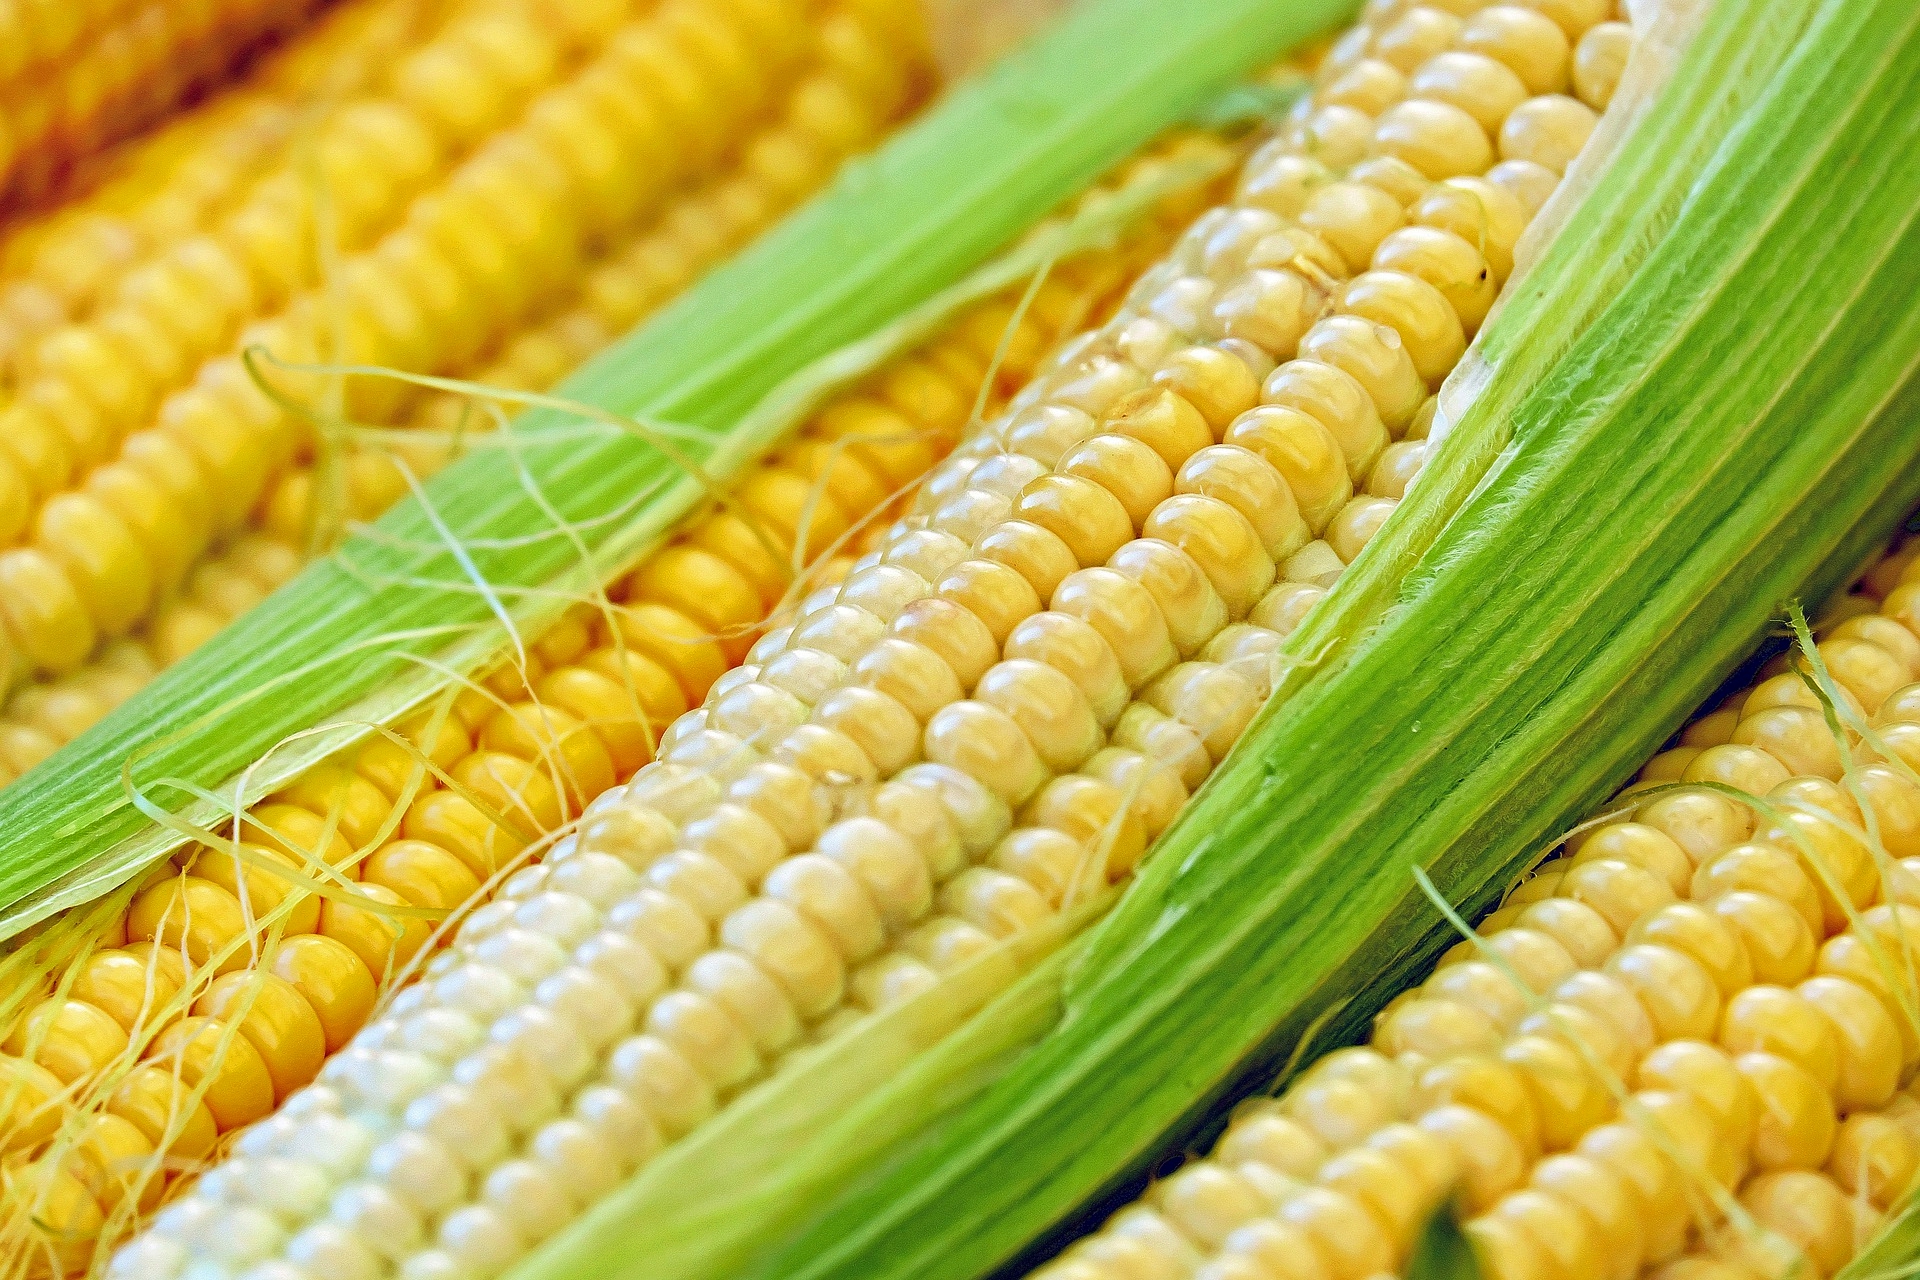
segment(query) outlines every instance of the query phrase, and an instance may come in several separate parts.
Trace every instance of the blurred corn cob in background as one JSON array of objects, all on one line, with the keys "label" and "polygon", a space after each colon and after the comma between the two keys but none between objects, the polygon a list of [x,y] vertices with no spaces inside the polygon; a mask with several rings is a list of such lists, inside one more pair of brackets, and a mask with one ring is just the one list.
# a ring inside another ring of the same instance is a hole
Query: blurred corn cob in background
[{"label": "blurred corn cob in background", "polygon": [[[371,518],[406,490],[392,451],[322,438],[279,412],[250,382],[236,351],[258,341],[286,360],[350,359],[519,387],[546,387],[822,185],[842,160],[878,140],[931,86],[916,11],[902,0],[818,6],[674,1],[627,19],[620,4],[574,5],[576,20],[598,22],[596,55],[574,50],[571,76],[550,32],[523,6],[477,2],[422,40],[412,8],[387,2],[341,11],[311,40],[346,41],[360,62],[338,66],[298,45],[283,60],[326,73],[333,99],[390,81],[388,98],[351,100],[314,126],[261,88],[264,103],[210,103],[210,111],[286,127],[322,155],[330,123],[372,125],[418,144],[412,179],[344,235],[336,210],[353,195],[289,162],[227,185],[225,222],[214,199],[195,225],[212,228],[126,276],[135,306],[107,303],[108,283],[78,276],[119,224],[100,215],[52,230],[11,293],[17,322],[16,403],[0,413],[0,439],[33,464],[15,469],[18,549],[0,553],[0,616],[39,677],[0,716],[0,779],[25,771],[287,578],[348,519]],[[405,383],[358,379],[345,407],[367,421],[454,427],[460,406],[421,407]],[[267,293],[232,275],[225,300],[194,295],[253,250],[283,279]],[[414,38],[418,47],[394,67],[369,54],[370,30]],[[261,125],[216,132],[255,159],[282,134]],[[422,474],[447,455],[443,444],[399,452]],[[200,365],[194,384],[157,399],[197,363],[187,349],[228,352]],[[435,148],[472,154],[460,165],[428,164]],[[158,425],[118,438],[158,401]],[[246,315],[285,305],[279,318],[242,329]],[[370,177],[343,166],[336,178],[365,189]],[[428,108],[460,120],[423,129]],[[145,370],[127,359],[134,347],[156,354]],[[341,141],[337,166],[365,160]],[[55,284],[66,292],[60,306],[39,305]],[[683,195],[672,184],[705,180]]]},{"label": "blurred corn cob in background", "polygon": [[67,187],[84,185],[115,164],[91,160],[104,146],[148,124],[197,91],[217,82],[234,64],[265,39],[299,29],[324,0],[198,0],[193,4],[150,0],[9,0],[0,7],[0,210],[37,200]]},{"label": "blurred corn cob in background", "polygon": [[[1020,287],[966,309],[937,336],[815,412],[790,442],[732,489],[725,505],[694,520],[674,542],[610,588],[611,614],[584,605],[535,644],[525,669],[501,669],[455,700],[444,722],[429,718],[315,773],[254,809],[240,829],[240,855],[193,848],[113,900],[107,916],[0,961],[0,1019],[10,1028],[0,1069],[26,1099],[59,1099],[51,1111],[23,1099],[14,1144],[39,1156],[17,1179],[20,1187],[53,1189],[12,1199],[11,1239],[64,1266],[105,1265],[106,1249],[155,1203],[167,1178],[150,1154],[164,1150],[171,1170],[192,1170],[224,1148],[219,1139],[267,1113],[350,1039],[430,936],[433,916],[485,897],[502,875],[581,812],[584,804],[650,761],[658,733],[738,661],[768,613],[806,585],[836,581],[880,515],[955,443],[980,401],[995,410],[1061,337],[1103,317],[1191,216],[1220,193],[1219,184],[1179,183],[1113,246],[1082,251],[1061,260],[1027,298]],[[1167,144],[1115,178],[1115,189],[1167,187],[1168,172],[1226,170],[1228,144],[1202,133]],[[353,895],[323,901],[296,887],[319,880]],[[35,1212],[71,1227],[73,1239],[27,1225]],[[423,746],[432,771],[419,768],[405,737]]]}]

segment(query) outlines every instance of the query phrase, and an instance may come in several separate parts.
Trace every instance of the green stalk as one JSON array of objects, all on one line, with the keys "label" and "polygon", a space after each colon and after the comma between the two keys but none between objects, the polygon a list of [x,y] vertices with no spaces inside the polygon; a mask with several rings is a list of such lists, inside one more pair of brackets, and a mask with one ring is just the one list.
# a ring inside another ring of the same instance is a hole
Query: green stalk
[{"label": "green stalk", "polygon": [[[675,1280],[951,1279],[1017,1271],[1134,1188],[1157,1154],[1196,1135],[1222,1100],[1272,1080],[1297,1053],[1348,1039],[1450,936],[1412,878],[1414,867],[1471,914],[1628,775],[1747,652],[1786,599],[1824,594],[1920,496],[1920,88],[1920,14],[1905,0],[1830,0],[1785,23],[1764,0],[1722,0],[1606,179],[1499,319],[1485,347],[1518,373],[1493,377],[1444,443],[1430,472],[1321,615],[1291,640],[1282,688],[1216,778],[1197,796],[1113,914],[787,1163],[827,1168],[850,1135],[878,1125],[905,1136],[761,1233],[751,1257],[674,1270]],[[659,1220],[626,1240],[631,1253],[605,1276],[650,1276],[648,1245],[675,1227]],[[1010,1019],[1031,1021],[1038,1008],[1052,1023],[994,1056]],[[1738,67],[1747,79],[1701,80],[1702,69]],[[1537,330],[1559,346],[1542,359],[1526,345]],[[534,1265],[527,1276],[585,1274]]]},{"label": "green stalk", "polygon": [[[720,479],[771,442],[737,437],[739,421],[795,371],[878,330],[955,281],[1094,178],[1264,61],[1344,17],[1353,0],[1212,0],[1200,7],[1159,0],[1091,0],[1034,44],[964,87],[869,159],[851,165],[832,189],[562,387],[560,394],[673,436],[675,450]],[[404,700],[378,695],[434,662],[478,663],[494,616],[530,623],[565,601],[555,594],[607,538],[662,533],[704,497],[669,454],[629,430],[582,436],[569,414],[539,409],[520,420],[518,448],[474,452],[290,585],[0,796],[0,909],[10,908],[0,938],[84,895],[111,887],[112,877],[46,891],[148,826],[132,793],[157,789],[152,801],[171,809],[224,784],[290,737],[331,719],[391,716]],[[234,799],[249,802],[317,753],[365,731],[348,726],[254,777]]]}]

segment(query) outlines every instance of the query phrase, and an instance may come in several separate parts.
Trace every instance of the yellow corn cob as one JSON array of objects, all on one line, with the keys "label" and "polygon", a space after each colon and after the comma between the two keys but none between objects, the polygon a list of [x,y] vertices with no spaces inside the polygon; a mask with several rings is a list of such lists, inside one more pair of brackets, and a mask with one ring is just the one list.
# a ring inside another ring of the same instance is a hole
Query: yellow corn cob
[{"label": "yellow corn cob", "polygon": [[15,691],[0,714],[0,787],[30,769],[136,693],[154,677],[293,577],[303,562],[295,548],[262,535],[241,536],[192,571],[175,595],[161,606],[153,622],[134,636],[108,644],[86,667],[62,677],[32,682]]},{"label": "yellow corn cob", "polygon": [[[377,82],[341,86],[355,98],[328,106],[306,127],[287,137],[285,119],[276,121],[274,163],[238,174],[240,185],[184,226],[177,216],[148,240],[154,250],[138,270],[106,273],[100,281],[74,269],[75,248],[84,262],[88,241],[41,259],[36,282],[66,301],[65,326],[36,335],[14,358],[21,387],[1,430],[37,500],[43,502],[112,457],[121,438],[261,310],[274,308],[315,279],[323,201],[331,250],[349,251],[376,231],[473,140],[434,116],[448,111],[435,97],[466,104],[482,122],[504,125],[558,65],[569,41],[530,32],[531,20],[506,6],[464,5],[393,62],[377,69]],[[448,68],[465,71],[468,83],[449,82]],[[164,211],[172,202],[164,188],[153,199]]]},{"label": "yellow corn cob", "polygon": [[[444,370],[500,387],[544,387],[683,288],[700,270],[747,240],[827,179],[845,155],[868,144],[917,97],[923,64],[912,27],[879,11],[863,15],[857,7],[824,16],[818,28],[820,67],[796,86],[783,113],[743,147],[735,170],[673,206],[658,223],[617,243],[586,270],[579,288],[550,309],[554,314],[515,337],[490,366]],[[316,466],[297,462],[276,481],[252,523],[257,530],[200,563],[130,644],[117,644],[84,669],[33,684],[17,692],[0,719],[0,785],[43,759],[290,576],[315,538],[317,511],[336,507],[348,519],[371,519],[404,492],[404,480],[389,451],[355,448],[337,464],[341,494],[316,493]],[[423,425],[455,426],[466,402],[451,397],[423,419]],[[444,448],[408,450],[415,474],[425,474],[443,459]]]},{"label": "yellow corn cob", "polygon": [[0,199],[10,203],[41,197],[99,147],[140,127],[201,86],[218,79],[251,46],[267,36],[297,28],[315,6],[314,0],[276,4],[265,0],[204,0],[196,4],[155,3],[150,0],[99,0],[92,4],[51,3],[44,0],[10,0],[0,10]]},{"label": "yellow corn cob", "polygon": [[[475,4],[391,71],[391,96],[351,101],[323,122],[304,151],[320,170],[321,199],[314,205],[299,163],[260,180],[242,207],[213,233],[178,246],[157,269],[127,278],[119,302],[42,340],[34,379],[4,413],[0,436],[87,437],[142,500],[110,505],[85,490],[54,495],[64,471],[51,467],[28,544],[0,555],[0,618],[25,669],[53,673],[75,669],[102,639],[126,633],[167,593],[212,538],[239,523],[275,473],[311,445],[304,430],[253,384],[233,343],[259,344],[296,361],[336,357],[434,372],[478,347],[564,278],[599,227],[655,200],[691,166],[711,161],[749,123],[808,37],[799,12],[772,0],[673,0],[628,21],[618,5],[563,10],[579,22],[572,30],[530,5]],[[102,336],[116,315],[137,313],[170,364],[165,377],[115,358]],[[310,269],[296,246],[310,206],[325,214],[319,254]],[[387,383],[364,379],[350,390],[348,410],[377,413]],[[84,430],[44,426],[55,405],[88,414]],[[242,327],[261,305],[284,305],[277,317]],[[306,287],[321,265],[329,278]],[[178,384],[199,363],[192,386]]]},{"label": "yellow corn cob", "polygon": [[[103,155],[59,206],[9,228],[0,242],[0,384],[16,389],[29,374],[34,344],[58,326],[88,319],[129,274],[152,262],[169,247],[221,224],[265,172],[285,165],[284,147],[310,119],[349,95],[364,93],[438,30],[447,7],[413,0],[355,0],[326,8],[293,44],[266,58],[242,80],[194,109],[173,116],[145,137]],[[134,326],[122,325],[110,336],[131,343]]]},{"label": "yellow corn cob", "polygon": [[[1817,650],[1851,709],[1877,725],[1878,747],[1846,734],[1854,765],[1846,770],[1811,680],[1784,670],[1731,698],[1642,771],[1644,801],[1573,837],[1419,987],[1392,1002],[1376,1021],[1371,1047],[1329,1054],[1278,1097],[1244,1104],[1209,1159],[1188,1166],[1038,1274],[1061,1280],[1166,1272],[1207,1278],[1365,1276],[1401,1266],[1414,1236],[1449,1192],[1459,1195],[1489,1280],[1634,1276],[1650,1269],[1671,1280],[1834,1274],[1868,1238],[1920,1170],[1920,1106],[1898,1088],[1920,1062],[1920,999],[1912,973],[1920,936],[1920,612],[1920,574],[1903,555],[1869,577],[1868,590],[1825,629]],[[1650,787],[1675,782],[1715,782],[1764,799],[1762,810],[1715,791]],[[1728,1216],[1729,1195],[1752,1221]]]},{"label": "yellow corn cob", "polygon": [[[1526,225],[1593,123],[1593,108],[1567,97],[1574,45],[1608,14],[1562,3],[1551,10],[1495,7],[1466,20],[1430,9],[1391,15],[1334,48],[1317,93],[1248,165],[1233,205],[1204,214],[1107,327],[1067,344],[998,418],[931,474],[912,513],[785,625],[748,645],[766,584],[692,539],[651,560],[622,590],[660,593],[706,634],[747,659],[661,737],[656,760],[591,804],[575,829],[465,919],[450,944],[296,1103],[238,1139],[232,1174],[218,1170],[121,1256],[130,1275],[170,1275],[223,1240],[258,1161],[350,1187],[371,1216],[285,1216],[261,1247],[311,1275],[349,1265],[413,1276],[491,1275],[812,1036],[891,1001],[1129,869],[1258,708],[1277,641],[1362,547],[1418,468],[1430,397],[1489,308]],[[524,707],[494,722],[547,727],[548,771],[503,753],[462,777],[472,793],[540,819],[609,775],[589,750],[568,758],[569,724]],[[891,434],[890,420],[856,412],[829,424],[832,434]],[[895,398],[937,404],[930,379],[914,379]],[[627,643],[671,653],[652,629],[630,628]],[[354,1152],[323,1171],[308,1152]]]},{"label": "yellow corn cob", "polygon": [[[1047,345],[1101,309],[1191,212],[1190,202],[1175,205],[1120,246],[1065,260],[1011,333],[1011,298],[992,299],[958,318],[945,335],[821,411],[787,447],[733,490],[730,509],[707,514],[620,586],[613,624],[586,608],[538,641],[525,671],[501,671],[458,700],[435,736],[414,728],[440,774],[414,778],[415,754],[384,739],[290,787],[251,813],[242,831],[251,862],[204,851],[183,855],[99,923],[98,946],[45,986],[11,991],[0,1072],[34,1097],[62,1099],[53,1111],[22,1102],[37,1145],[63,1123],[69,1139],[54,1142],[21,1177],[13,1207],[55,1199],[83,1241],[66,1252],[16,1221],[14,1239],[37,1240],[65,1265],[81,1266],[116,1214],[123,1232],[137,1207],[159,1195],[149,1154],[158,1145],[182,1168],[207,1158],[221,1135],[264,1115],[361,1028],[380,990],[428,940],[428,921],[381,914],[390,905],[445,910],[465,904],[529,845],[649,760],[657,731],[702,696],[746,640],[710,629],[756,622],[786,593],[790,569],[764,561],[763,534],[785,553],[827,547],[916,479],[962,431],[995,351],[1004,340],[1010,357],[989,385],[994,405]],[[288,876],[310,855],[331,864],[365,907],[289,894]],[[126,1180],[102,1179],[89,1163],[93,1147],[109,1139],[132,1154]],[[678,579],[691,572],[721,602],[753,596],[751,617],[717,616]],[[268,933],[264,967],[250,971],[249,939]],[[220,1027],[237,1021],[242,1034],[215,1053]],[[815,503],[802,546],[800,510]],[[815,570],[844,572],[844,556]],[[1200,138],[1180,150],[1223,146]],[[240,903],[242,884],[258,925]]]},{"label": "yellow corn cob", "polygon": [[[546,390],[821,186],[843,160],[872,144],[924,92],[926,75],[920,31],[890,18],[879,20],[854,8],[834,12],[820,21],[816,64],[786,97],[782,109],[738,149],[722,172],[647,225],[627,229],[584,265],[574,288],[473,365],[446,371],[495,388]],[[261,529],[292,546],[314,543],[321,509],[337,505],[348,519],[369,519],[405,493],[405,482],[388,449],[351,449],[339,463],[340,494],[320,495],[316,466],[296,466],[280,477],[262,504]],[[474,414],[465,396],[440,396],[416,415],[415,424],[446,432],[491,430],[492,418]],[[399,450],[416,475],[433,471],[450,451],[443,444]]]}]

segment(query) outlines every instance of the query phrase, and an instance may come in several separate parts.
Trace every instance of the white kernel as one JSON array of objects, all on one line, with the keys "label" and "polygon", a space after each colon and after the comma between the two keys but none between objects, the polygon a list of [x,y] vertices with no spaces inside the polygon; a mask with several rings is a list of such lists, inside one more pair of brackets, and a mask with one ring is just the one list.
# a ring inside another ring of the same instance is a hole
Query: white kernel
[{"label": "white kernel", "polygon": [[239,1275],[238,1280],[317,1280],[311,1273],[305,1269],[283,1259],[272,1259],[257,1264]]},{"label": "white kernel", "polygon": [[[676,827],[710,809],[719,800],[722,780],[706,771],[679,762],[677,758],[673,761],[658,761],[643,768],[630,785],[629,795],[636,804],[653,809]],[[688,738],[674,742],[673,747],[680,747]]]},{"label": "white kernel", "polygon": [[637,1014],[634,999],[627,995],[618,984],[593,970],[579,965],[570,965],[543,981],[535,990],[535,1002],[553,1013],[571,1029],[575,1038],[591,1050],[598,1050],[626,1035],[631,1030]]},{"label": "white kernel", "polygon": [[[407,1127],[431,1138],[443,1152],[458,1153],[458,1159],[468,1167],[478,1169],[490,1168],[504,1153],[508,1142],[501,1117],[472,1090],[459,1084],[447,1084],[438,1087],[410,1105],[404,1117]],[[437,1182],[436,1178],[423,1169],[422,1176]],[[405,1188],[395,1187],[400,1194],[409,1195]]]},{"label": "white kernel", "polygon": [[438,1235],[440,1247],[456,1263],[474,1276],[485,1277],[496,1275],[525,1251],[526,1243],[509,1223],[493,1210],[482,1205],[467,1205],[453,1212],[441,1225]]},{"label": "white kernel", "polygon": [[495,1044],[516,1048],[532,1063],[538,1064],[563,1089],[583,1079],[593,1064],[588,1046],[582,1043],[573,1026],[550,1008],[529,1004],[506,1014],[489,1028],[489,1039]]},{"label": "white kernel", "polygon": [[573,1106],[573,1114],[602,1138],[609,1151],[620,1163],[621,1172],[628,1172],[646,1162],[661,1148],[661,1138],[657,1127],[644,1110],[619,1089],[604,1085],[596,1085],[582,1091]]},{"label": "white kernel", "polygon": [[499,900],[523,902],[543,891],[551,871],[544,863],[523,867],[506,878],[495,897]]},{"label": "white kernel", "polygon": [[263,1259],[275,1251],[286,1237],[280,1223],[264,1209],[240,1204],[225,1211],[217,1228],[205,1233],[202,1246],[206,1256],[230,1268],[239,1268]]},{"label": "white kernel", "polygon": [[423,1230],[420,1214],[389,1188],[377,1182],[357,1182],[342,1188],[333,1199],[328,1213],[331,1221],[342,1228],[355,1233],[387,1258],[399,1258],[419,1246]]},{"label": "white kernel", "polygon": [[366,1053],[354,1047],[334,1058],[345,1066],[337,1085],[350,1101],[369,1110],[396,1116],[410,1103],[442,1080],[447,1072],[443,1065],[424,1055],[400,1050]]},{"label": "white kernel", "polygon": [[549,1064],[532,1057],[521,1047],[490,1042],[455,1066],[454,1083],[470,1091],[476,1100],[492,1112],[508,1133],[521,1131],[558,1112],[561,1096]]},{"label": "white kernel", "polygon": [[532,1156],[560,1186],[570,1194],[576,1207],[584,1209],[612,1190],[621,1177],[620,1161],[599,1134],[578,1119],[564,1118],[550,1123],[536,1133],[529,1147]]},{"label": "white kernel", "polygon": [[311,1123],[302,1140],[312,1142],[322,1138],[338,1140],[335,1144],[322,1147],[314,1152],[314,1162],[335,1186],[360,1171],[370,1151],[401,1127],[398,1114],[363,1110],[321,1123]]},{"label": "white kernel", "polygon": [[298,1149],[295,1142],[299,1134],[299,1119],[284,1109],[280,1113],[270,1116],[243,1130],[234,1141],[234,1152],[247,1156],[263,1156],[295,1153]]},{"label": "white kernel", "polygon": [[377,1280],[382,1270],[378,1256],[359,1235],[328,1221],[310,1226],[288,1242],[285,1257],[291,1262],[329,1280]]},{"label": "white kernel", "polygon": [[427,1008],[416,1013],[399,1023],[398,1046],[449,1065],[484,1041],[486,1033],[485,1024],[459,1008]]},{"label": "white kernel", "polygon": [[727,1011],[740,1026],[750,1032],[759,1050],[772,1060],[780,1051],[799,1037],[801,1027],[794,1006],[780,986],[765,971],[744,956],[727,949],[708,953],[690,966],[683,981],[687,989],[705,997]]},{"label": "white kernel", "polygon": [[181,1272],[188,1260],[188,1251],[183,1244],[166,1236],[149,1231],[115,1252],[106,1272],[107,1280],[171,1280]]},{"label": "white kernel", "polygon": [[605,911],[638,890],[643,884],[638,874],[618,858],[606,853],[584,852],[555,865],[550,884],[555,891],[576,896]]},{"label": "white kernel", "polygon": [[575,953],[574,959],[578,965],[612,983],[633,1004],[643,1006],[659,995],[666,987],[667,975],[658,957],[646,946],[623,933],[603,931],[586,941]]},{"label": "white kernel", "polygon": [[471,1280],[471,1274],[460,1266],[451,1256],[439,1249],[431,1249],[409,1256],[399,1267],[400,1280]]},{"label": "white kernel", "polygon": [[527,986],[500,967],[469,962],[449,972],[434,984],[435,994],[444,1006],[465,1014],[482,1023],[488,1023],[527,999]]},{"label": "white kernel", "polygon": [[550,938],[562,948],[570,950],[591,935],[601,924],[601,912],[588,900],[570,893],[546,891],[524,901],[516,912],[515,920],[517,925]]},{"label": "white kernel", "polygon": [[299,1090],[289,1097],[279,1110],[278,1114],[294,1119],[299,1119],[312,1114],[323,1113],[340,1114],[345,1108],[337,1093],[324,1085],[313,1084]]},{"label": "white kernel", "polygon": [[462,919],[457,932],[457,938],[460,945],[469,949],[477,946],[511,923],[517,904],[509,899],[497,898],[474,909]]},{"label": "white kernel", "polygon": [[693,1064],[674,1047],[656,1036],[643,1035],[630,1038],[615,1049],[608,1062],[608,1079],[645,1111],[666,1137],[682,1136],[715,1111],[716,1101],[712,1087]]},{"label": "white kernel", "polygon": [[315,1162],[287,1157],[268,1157],[256,1162],[257,1179],[251,1197],[253,1202],[272,1211],[287,1223],[304,1221],[320,1211],[333,1187],[333,1180]]},{"label": "white kernel", "polygon": [[550,936],[521,927],[509,926],[492,935],[474,949],[474,958],[477,963],[498,967],[521,984],[532,985],[565,964],[566,950]]},{"label": "white kernel", "polygon": [[922,763],[910,767],[899,774],[895,782],[931,793],[953,818],[969,856],[977,860],[991,850],[1012,826],[1012,815],[1005,802],[973,778],[951,767],[932,763]]},{"label": "white kernel", "polygon": [[497,1214],[528,1242],[537,1242],[556,1232],[570,1220],[573,1211],[567,1193],[546,1168],[532,1161],[518,1159],[505,1162],[489,1173],[482,1187],[482,1203]]},{"label": "white kernel", "polygon": [[467,1194],[467,1169],[436,1139],[423,1132],[407,1131],[396,1135],[374,1150],[368,1161],[368,1173],[423,1216],[432,1217],[458,1203]]},{"label": "white kernel", "polygon": [[670,970],[681,970],[709,946],[710,929],[705,919],[687,903],[665,892],[650,888],[642,890],[608,913],[608,927],[632,938],[646,947]]},{"label": "white kernel", "polygon": [[927,865],[905,838],[881,821],[870,818],[854,818],[836,825],[823,834],[817,846],[820,853],[840,864],[868,891],[888,926],[896,931],[923,916],[932,903],[933,886]]}]

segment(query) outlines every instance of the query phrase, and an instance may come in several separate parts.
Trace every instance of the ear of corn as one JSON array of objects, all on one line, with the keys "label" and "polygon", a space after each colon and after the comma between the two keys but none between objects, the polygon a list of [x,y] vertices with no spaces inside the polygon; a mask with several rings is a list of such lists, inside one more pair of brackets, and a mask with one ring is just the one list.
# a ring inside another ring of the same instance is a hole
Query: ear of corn
[{"label": "ear of corn", "polygon": [[[1468,410],[1382,542],[1354,571],[1392,574],[1398,585],[1375,598],[1342,590],[1285,647],[1278,697],[1228,768],[1188,808],[1115,912],[1072,959],[1037,977],[1053,994],[1015,993],[1009,1009],[1057,998],[1066,1013],[1031,1047],[998,1060],[972,1042],[1004,1045],[991,1007],[940,1053],[954,1072],[926,1071],[882,1092],[786,1169],[796,1183],[862,1132],[912,1133],[890,1159],[800,1203],[745,1244],[748,1266],[710,1258],[684,1275],[974,1275],[1003,1264],[1205,1110],[1202,1092],[1232,1090],[1239,1072],[1272,1072],[1311,1027],[1338,1037],[1430,952],[1433,919],[1407,872],[1421,864],[1450,899],[1474,902],[1623,775],[1741,655],[1780,598],[1833,586],[1913,500],[1912,313],[1906,302],[1912,193],[1839,179],[1870,119],[1901,139],[1913,122],[1874,107],[1905,82],[1912,46],[1878,60],[1839,52],[1876,47],[1890,15],[1828,5],[1804,29],[1776,29],[1768,74],[1748,86],[1729,133],[1692,138],[1699,160],[1669,169],[1630,142],[1616,172],[1653,193],[1642,216],[1602,199],[1627,235],[1583,244],[1583,208],[1529,281],[1548,300],[1593,257],[1647,252],[1620,267],[1620,286],[1539,382]],[[548,1277],[617,1259],[616,1246],[680,1238],[636,1198],[551,1253]],[[1732,6],[1712,13],[1687,57],[1718,60],[1768,28]],[[1684,139],[1665,109],[1708,109],[1682,74],[1645,127]],[[1865,230],[1857,260],[1824,232],[1840,200]],[[1771,322],[1749,358],[1728,358],[1727,337],[1764,308]],[[1447,468],[1475,455],[1500,461],[1475,481]],[[982,1057],[1004,1070],[983,1087]],[[1770,273],[1798,262],[1791,286]]]},{"label": "ear of corn", "polygon": [[[1017,70],[964,91],[877,156],[859,178],[813,206],[569,384],[573,395],[645,418],[703,430],[681,434],[680,450],[724,471],[730,455],[710,456],[718,429],[792,371],[951,280],[1047,207],[1285,39],[1332,15],[1311,7],[1275,11],[1247,2],[1210,6],[1201,21],[1177,21],[1157,5],[1097,4],[1020,57]],[[647,523],[624,532],[638,545],[704,494],[666,454],[618,430],[541,441],[560,418],[536,415],[525,423],[515,456],[474,455],[448,470],[428,490],[435,514],[408,503],[338,560],[311,569],[301,590],[273,600],[155,685],[136,714],[193,726],[240,695],[255,698],[243,717],[227,716],[221,730],[147,748],[133,778],[188,777],[203,785],[234,775],[287,735],[389,687],[449,634],[488,623],[492,605],[478,591],[422,592],[403,585],[427,581],[465,584],[471,570],[522,608],[519,588],[551,581],[577,564],[580,544],[571,536],[527,537],[557,519],[594,546],[610,531],[592,518],[658,486]],[[9,902],[80,867],[79,845],[101,850],[141,829],[139,815],[122,797],[121,771],[131,743],[109,729],[70,755],[58,778],[46,773],[0,792],[0,891]],[[1151,52],[1119,74],[1085,65],[1075,50],[1114,41]],[[323,681],[293,680],[259,701],[271,677],[326,664],[323,653],[340,654]],[[875,247],[848,268],[840,249],[853,241]],[[442,529],[474,551],[468,562],[446,549]],[[937,203],[924,198],[934,186],[950,193]]]},{"label": "ear of corn", "polygon": [[1155,1183],[1142,1199],[1034,1274],[1047,1280],[1101,1280],[1151,1266],[1205,1278],[1405,1273],[1422,1225],[1453,1202],[1488,1280],[1538,1277],[1851,1275],[1857,1254],[1912,1203],[1920,1167],[1920,1107],[1907,1080],[1920,1058],[1920,991],[1915,985],[1920,889],[1920,576],[1910,552],[1883,561],[1791,663],[1775,662],[1645,765],[1635,785],[1533,872],[1420,985],[1397,996],[1375,1020],[1369,1046],[1331,1052],[1276,1094],[1242,1103],[1207,1157]]}]

